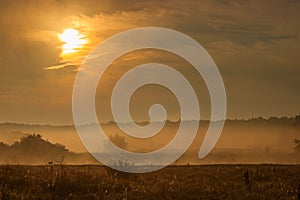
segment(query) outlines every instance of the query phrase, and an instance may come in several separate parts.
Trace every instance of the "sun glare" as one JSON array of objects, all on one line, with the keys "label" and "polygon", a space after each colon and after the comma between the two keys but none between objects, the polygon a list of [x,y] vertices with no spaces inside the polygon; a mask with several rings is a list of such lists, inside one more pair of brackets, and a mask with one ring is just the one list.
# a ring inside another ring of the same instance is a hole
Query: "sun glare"
[{"label": "sun glare", "polygon": [[77,30],[69,28],[69,29],[64,30],[64,32],[58,35],[59,39],[64,43],[62,46],[62,54],[64,55],[74,53],[78,51],[79,49],[83,47],[83,45],[87,43],[87,41],[88,40],[84,39],[84,35],[80,34]]}]

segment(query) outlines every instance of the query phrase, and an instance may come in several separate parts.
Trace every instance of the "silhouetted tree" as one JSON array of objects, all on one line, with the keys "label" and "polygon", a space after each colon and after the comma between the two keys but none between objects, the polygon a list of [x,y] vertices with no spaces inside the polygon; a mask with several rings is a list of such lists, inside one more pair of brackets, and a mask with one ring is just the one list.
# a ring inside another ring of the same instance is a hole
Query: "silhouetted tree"
[{"label": "silhouetted tree", "polygon": [[4,149],[8,147],[8,145],[2,142],[0,142],[0,150]]},{"label": "silhouetted tree", "polygon": [[299,113],[296,117],[295,115],[294,122],[294,124],[293,122],[294,126],[300,126],[300,115]]},{"label": "silhouetted tree", "polygon": [[[66,155],[70,155],[71,153],[64,145],[60,144],[53,144],[46,140],[44,140],[40,134],[27,134],[21,138],[20,141],[14,143],[10,145],[5,144],[0,142],[0,163],[8,159],[8,163],[14,163],[18,162],[27,164],[38,163],[43,163],[50,160],[56,160]],[[62,163],[62,161],[59,161],[55,163]]]},{"label": "silhouetted tree", "polygon": [[[117,146],[122,149],[127,150],[128,145],[124,136],[118,135],[117,134],[109,136],[109,140],[115,144]],[[108,141],[104,141],[104,144],[105,152],[112,153],[113,149],[112,150],[108,144]]]},{"label": "silhouetted tree", "polygon": [[118,146],[123,149],[127,149],[128,145],[125,139],[125,137],[118,135],[112,135],[111,137],[110,135],[110,140],[113,142]]}]

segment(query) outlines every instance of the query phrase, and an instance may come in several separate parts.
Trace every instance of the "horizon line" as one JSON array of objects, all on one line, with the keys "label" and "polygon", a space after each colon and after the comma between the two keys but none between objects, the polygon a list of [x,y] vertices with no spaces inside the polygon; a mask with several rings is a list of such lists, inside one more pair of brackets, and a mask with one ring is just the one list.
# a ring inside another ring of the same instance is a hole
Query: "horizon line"
[{"label": "horizon line", "polygon": [[[259,116],[248,118],[233,118],[235,119],[230,118],[226,118],[225,121],[242,121],[261,120],[281,119],[287,118],[285,119],[293,119],[297,117],[300,117],[300,111],[299,113],[292,116],[283,115],[281,116],[275,116],[265,117]],[[0,121],[0,125],[7,124],[23,125],[36,126],[52,126],[56,127],[67,126],[75,126],[75,124],[60,124],[42,123],[22,122],[16,122],[2,121],[1,123]],[[151,121],[141,121],[123,122],[107,121],[105,122],[93,122],[85,124],[79,125],[81,126],[95,124],[101,124],[103,125],[112,123],[119,124],[125,124],[134,123],[139,124],[148,123]],[[177,123],[181,120],[180,119],[176,120],[172,120],[166,119],[168,120],[160,121],[155,121],[151,123],[163,123],[167,122],[172,123]],[[210,119],[193,119],[189,120],[185,120],[182,122],[189,122],[193,121],[206,122],[210,121]],[[218,121],[214,121],[214,122],[223,121],[221,120],[216,120]]]}]

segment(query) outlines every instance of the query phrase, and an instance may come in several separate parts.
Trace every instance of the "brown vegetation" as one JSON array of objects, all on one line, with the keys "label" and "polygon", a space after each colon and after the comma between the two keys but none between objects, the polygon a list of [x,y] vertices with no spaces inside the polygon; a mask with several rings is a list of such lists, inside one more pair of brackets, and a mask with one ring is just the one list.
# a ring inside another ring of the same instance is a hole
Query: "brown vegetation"
[{"label": "brown vegetation", "polygon": [[[56,165],[52,166],[0,166],[0,199],[31,199],[107,199],[240,199],[297,199],[299,195],[300,171],[299,166],[293,165],[217,165],[195,166],[170,166],[161,170],[154,172],[142,174],[135,174],[119,173],[103,166],[75,166]],[[248,184],[251,179],[251,189]]]}]

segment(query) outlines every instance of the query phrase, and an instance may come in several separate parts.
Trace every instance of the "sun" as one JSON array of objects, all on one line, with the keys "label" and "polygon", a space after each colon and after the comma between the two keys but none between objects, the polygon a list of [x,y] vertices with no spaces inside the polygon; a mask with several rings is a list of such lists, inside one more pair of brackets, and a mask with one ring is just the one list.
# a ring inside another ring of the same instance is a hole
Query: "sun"
[{"label": "sun", "polygon": [[58,35],[59,39],[63,42],[62,49],[62,54],[65,55],[77,52],[79,49],[83,47],[83,45],[87,43],[87,41],[84,37],[84,35],[79,33],[79,31],[71,28],[70,28],[63,30],[63,33],[59,34]]}]

